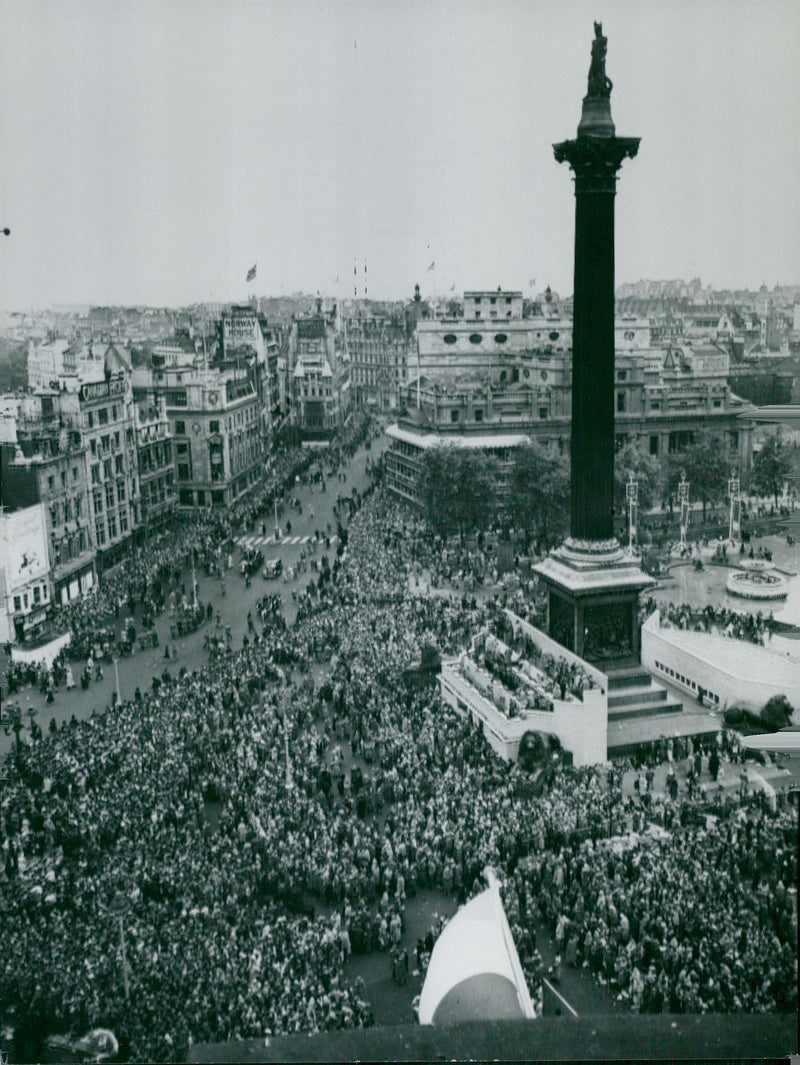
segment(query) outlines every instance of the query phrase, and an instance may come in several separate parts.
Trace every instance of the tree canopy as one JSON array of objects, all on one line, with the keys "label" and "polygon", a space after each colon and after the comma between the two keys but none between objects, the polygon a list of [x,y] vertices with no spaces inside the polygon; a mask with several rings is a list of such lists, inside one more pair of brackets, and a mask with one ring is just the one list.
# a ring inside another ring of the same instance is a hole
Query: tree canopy
[{"label": "tree canopy", "polygon": [[689,493],[690,501],[701,501],[703,510],[703,518],[705,522],[707,506],[721,502],[724,498],[731,473],[733,458],[727,438],[722,434],[704,430],[695,436],[694,441],[685,449],[672,457],[669,478],[670,486],[674,491],[683,471],[690,486]]},{"label": "tree canopy", "polygon": [[533,534],[546,541],[562,536],[568,530],[569,514],[570,474],[568,460],[558,455],[553,455],[536,443],[519,447],[515,454],[511,477],[511,511],[516,524],[524,529],[528,538]]},{"label": "tree canopy", "polygon": [[423,458],[419,485],[420,497],[429,519],[439,535],[445,536],[455,531],[463,535],[469,531],[486,529],[496,517],[498,505],[497,489],[500,476],[500,466],[497,458],[484,451],[445,445],[439,445],[426,451]]},{"label": "tree canopy", "polygon": [[616,505],[623,513],[626,503],[626,492],[625,487],[632,473],[638,485],[639,508],[651,509],[660,497],[663,479],[662,466],[656,457],[643,453],[635,443],[629,442],[616,454],[614,472]]},{"label": "tree canopy", "polygon": [[793,471],[793,447],[783,441],[779,433],[766,438],[760,450],[754,454],[751,482],[751,487],[764,494],[772,496],[776,507],[785,485]]}]

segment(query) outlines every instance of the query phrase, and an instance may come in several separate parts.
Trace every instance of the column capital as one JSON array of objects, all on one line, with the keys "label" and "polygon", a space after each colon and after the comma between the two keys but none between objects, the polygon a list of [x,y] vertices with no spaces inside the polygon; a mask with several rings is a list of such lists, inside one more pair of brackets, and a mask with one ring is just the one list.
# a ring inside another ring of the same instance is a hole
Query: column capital
[{"label": "column capital", "polygon": [[634,158],[637,154],[641,138],[630,138],[579,136],[578,138],[553,145],[555,160],[560,163],[565,162],[573,169],[576,179],[576,191],[614,191],[617,172],[626,158]]}]

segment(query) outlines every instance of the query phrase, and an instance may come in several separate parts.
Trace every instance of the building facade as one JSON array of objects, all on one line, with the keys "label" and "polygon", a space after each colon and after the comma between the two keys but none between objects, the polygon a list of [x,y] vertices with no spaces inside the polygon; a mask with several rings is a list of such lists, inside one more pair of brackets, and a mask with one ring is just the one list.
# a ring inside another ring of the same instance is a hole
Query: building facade
[{"label": "building facade", "polygon": [[300,440],[309,442],[330,440],[350,419],[351,406],[349,364],[345,361],[344,350],[331,318],[319,313],[315,316],[294,320],[288,340],[289,359],[287,368],[291,384],[291,418],[293,427]]},{"label": "building facade", "polygon": [[44,390],[37,394],[24,396],[20,399],[16,419],[16,439],[4,449],[2,477],[2,503],[11,510],[41,502],[45,507],[46,533],[49,555],[52,564],[53,602],[63,604],[82,596],[94,587],[96,577],[94,528],[90,498],[87,461],[88,446],[84,438],[79,397],[76,393]]},{"label": "building facade", "polygon": [[342,338],[345,358],[349,364],[353,406],[384,412],[398,410],[401,390],[407,379],[411,338],[407,329],[405,316],[355,316],[342,319]]},{"label": "building facade", "polygon": [[[498,337],[482,335],[478,346],[488,345],[483,364],[469,361],[470,373],[450,366],[444,373],[442,363],[401,390],[401,407],[396,428],[388,432],[394,441],[386,454],[387,485],[398,494],[414,501],[422,453],[436,443],[480,441],[489,450],[491,436],[527,438],[554,454],[568,457],[571,428],[571,352],[521,348],[515,352],[498,354]],[[647,322],[638,327],[622,321],[616,330],[628,346],[617,349],[615,361],[615,445],[617,449],[634,442],[644,453],[663,459],[680,454],[705,428],[726,435],[740,473],[745,480],[752,465],[752,424],[742,417],[752,406],[733,393],[728,384],[729,354],[715,346],[648,348]],[[455,336],[457,367],[464,350],[464,329],[437,322],[438,331],[426,331],[422,322],[418,337],[437,335],[437,345]]]},{"label": "building facade", "polygon": [[261,479],[264,463],[263,410],[258,394],[254,371],[250,368],[193,367],[159,371],[154,387],[156,394],[163,396],[173,448],[178,506],[181,511],[197,508],[232,506]]},{"label": "building facade", "polygon": [[145,536],[168,526],[176,515],[178,502],[170,425],[164,396],[153,397],[153,402],[136,402],[134,410],[135,414],[136,444],[141,506],[141,530]]},{"label": "building facade", "polygon": [[51,581],[45,504],[39,503],[8,513],[0,507],[0,641],[21,643],[35,635],[45,622],[51,599],[50,586]]},{"label": "building facade", "polygon": [[130,372],[119,366],[112,373],[112,361],[108,359],[106,379],[82,384],[79,395],[88,471],[90,509],[99,566],[103,568],[114,563],[126,548],[140,521],[140,496],[138,474],[135,407],[131,387]]}]

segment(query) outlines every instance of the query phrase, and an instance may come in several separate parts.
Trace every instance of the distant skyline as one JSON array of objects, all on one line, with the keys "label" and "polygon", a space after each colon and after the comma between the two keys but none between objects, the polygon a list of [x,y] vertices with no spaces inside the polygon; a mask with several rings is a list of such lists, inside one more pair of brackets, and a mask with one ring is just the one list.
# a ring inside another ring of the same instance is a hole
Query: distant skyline
[{"label": "distant skyline", "polygon": [[[639,156],[621,167],[617,201],[616,283],[694,277],[717,289],[800,283],[800,61],[800,5],[793,0],[757,4],[740,0],[573,0],[502,0],[492,6],[472,0],[321,2],[0,0],[0,227],[10,226],[11,237],[0,236],[0,308],[21,310],[55,304],[144,304],[164,306],[306,292],[352,297],[355,262],[358,294],[363,297],[365,260],[370,298],[405,299],[419,282],[424,295],[497,287],[572,293],[574,201],[570,170],[554,162],[552,144],[575,136],[586,86],[594,19],[603,20],[616,133],[641,137]],[[244,280],[257,262],[255,281]]]}]

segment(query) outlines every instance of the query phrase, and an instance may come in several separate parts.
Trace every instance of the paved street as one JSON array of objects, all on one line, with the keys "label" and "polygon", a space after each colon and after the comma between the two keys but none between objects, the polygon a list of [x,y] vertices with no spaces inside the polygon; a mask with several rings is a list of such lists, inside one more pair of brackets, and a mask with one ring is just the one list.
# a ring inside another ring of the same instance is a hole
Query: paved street
[{"label": "paved street", "polygon": [[[137,649],[130,657],[120,657],[117,667],[121,700],[133,699],[136,688],[147,690],[154,675],[161,675],[166,668],[173,676],[184,666],[190,671],[203,667],[209,660],[203,643],[207,633],[224,634],[229,625],[234,649],[240,648],[247,631],[247,613],[257,619],[256,604],[264,594],[280,594],[288,625],[293,622],[297,609],[292,594],[304,589],[316,574],[311,568],[293,580],[286,579],[290,567],[296,567],[302,555],[310,557],[315,529],[323,535],[329,523],[333,534],[329,550],[321,544],[312,553],[318,562],[325,553],[331,563],[336,556],[336,518],[332,511],[338,497],[351,496],[354,489],[361,493],[372,483],[366,472],[367,460],[376,461],[388,445],[388,437],[382,436],[367,449],[363,444],[343,472],[345,481],[328,478],[324,494],[318,486],[297,484],[290,496],[300,499],[303,511],[299,515],[288,507],[281,520],[282,537],[275,543],[273,514],[264,515],[263,521],[268,535],[262,534],[262,519],[237,537],[232,567],[226,571],[223,594],[219,578],[206,576],[201,570],[197,570],[198,602],[208,604],[221,616],[221,628],[216,628],[214,620],[203,625],[197,632],[175,639],[170,638],[170,617],[168,608],[156,620],[159,648],[144,650]],[[35,709],[39,725],[46,731],[53,718],[60,724],[74,716],[79,719],[110,706],[115,683],[114,664],[103,664],[104,678],[93,682],[85,692],[78,684],[71,692],[60,687],[52,704],[48,705],[42,693],[33,688],[22,689],[16,696],[27,723],[29,707]],[[239,569],[244,545],[257,547],[268,558],[281,558],[284,568],[284,577],[265,581],[259,568],[248,589]],[[15,737],[0,732],[0,758],[10,749]],[[178,659],[167,662],[164,657],[166,644],[178,649]],[[4,681],[9,658],[0,648],[0,670]],[[190,595],[192,578],[190,567],[183,573],[183,584]],[[121,631],[128,613],[121,609],[117,627]],[[134,615],[139,633],[143,632],[139,607]],[[77,680],[82,664],[72,665]],[[291,535],[285,534],[287,518],[291,523]]]}]

